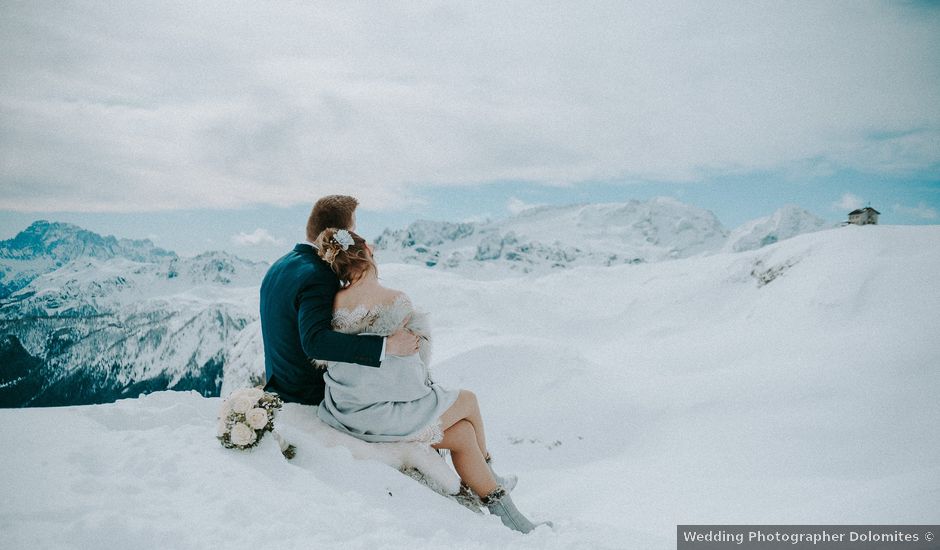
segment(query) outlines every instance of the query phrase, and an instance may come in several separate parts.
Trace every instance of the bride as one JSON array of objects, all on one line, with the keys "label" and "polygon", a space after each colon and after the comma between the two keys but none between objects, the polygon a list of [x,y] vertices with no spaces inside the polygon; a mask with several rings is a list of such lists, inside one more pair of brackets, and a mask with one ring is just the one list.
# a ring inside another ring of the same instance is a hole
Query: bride
[{"label": "bride", "polygon": [[432,381],[428,368],[430,349],[427,331],[421,326],[422,316],[414,310],[405,293],[381,286],[370,246],[358,235],[348,230],[329,228],[320,233],[315,243],[321,258],[329,264],[344,286],[336,295],[334,303],[333,329],[344,333],[390,335],[403,325],[423,337],[419,353],[409,356],[386,356],[378,369],[331,361],[324,376],[325,396],[318,409],[319,419],[338,430],[368,442],[414,441],[426,443],[436,449],[449,449],[454,467],[462,480],[463,489],[472,490],[484,505],[509,528],[526,533],[537,527],[517,510],[509,495],[516,482],[515,476],[500,477],[492,470],[486,444],[483,421],[475,395],[468,390],[447,390]]}]

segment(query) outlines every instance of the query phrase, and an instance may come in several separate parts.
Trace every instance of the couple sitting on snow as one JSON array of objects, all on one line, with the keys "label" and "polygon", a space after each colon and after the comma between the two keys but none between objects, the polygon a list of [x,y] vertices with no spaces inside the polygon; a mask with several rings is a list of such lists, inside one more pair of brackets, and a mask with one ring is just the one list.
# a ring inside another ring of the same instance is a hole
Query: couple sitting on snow
[{"label": "couple sitting on snow", "polygon": [[465,390],[448,390],[433,382],[429,373],[430,341],[423,315],[414,311],[406,294],[380,286],[371,247],[355,232],[355,197],[333,195],[317,200],[306,225],[307,242],[299,244],[271,266],[262,282],[260,308],[266,371],[266,390],[277,393],[284,401],[318,406],[318,418],[336,429],[367,442],[412,442],[438,449],[449,449],[464,495],[477,498],[509,528],[526,533],[537,527],[517,510],[509,495],[516,481],[514,476],[500,477],[490,467],[481,414],[474,394]]}]

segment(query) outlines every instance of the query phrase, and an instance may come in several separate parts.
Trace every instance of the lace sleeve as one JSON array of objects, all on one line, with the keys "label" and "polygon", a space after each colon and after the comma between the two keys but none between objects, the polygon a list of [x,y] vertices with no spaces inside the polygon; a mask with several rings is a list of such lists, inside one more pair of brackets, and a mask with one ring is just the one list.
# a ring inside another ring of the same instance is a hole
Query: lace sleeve
[{"label": "lace sleeve", "polygon": [[413,310],[409,299],[403,294],[398,294],[392,302],[375,305],[368,309],[364,308],[362,318],[357,324],[361,331],[386,336],[394,333]]}]

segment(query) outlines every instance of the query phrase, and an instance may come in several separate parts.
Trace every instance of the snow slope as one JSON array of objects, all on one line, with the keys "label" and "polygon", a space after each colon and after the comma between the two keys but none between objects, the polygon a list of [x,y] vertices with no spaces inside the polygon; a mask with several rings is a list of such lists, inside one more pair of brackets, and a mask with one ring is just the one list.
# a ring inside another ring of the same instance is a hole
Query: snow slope
[{"label": "snow slope", "polygon": [[807,234],[756,250],[610,268],[580,267],[543,276],[484,281],[408,265],[383,265],[383,279],[432,311],[435,322],[435,374],[440,383],[476,391],[487,423],[489,446],[502,470],[521,476],[514,497],[519,507],[535,518],[553,520],[557,527],[522,536],[504,529],[494,517],[475,516],[380,463],[350,460],[348,451],[319,443],[312,408],[289,404],[278,419],[279,428],[301,451],[293,462],[282,460],[272,439],[248,454],[223,449],[213,438],[218,399],[187,393],[163,392],[106,405],[44,409],[0,410],[0,483],[6,490],[0,505],[0,531],[10,548],[206,548],[313,547],[372,548],[674,548],[677,523],[936,523],[940,495],[940,441],[933,435],[940,420],[940,284],[940,226],[852,226]]}]

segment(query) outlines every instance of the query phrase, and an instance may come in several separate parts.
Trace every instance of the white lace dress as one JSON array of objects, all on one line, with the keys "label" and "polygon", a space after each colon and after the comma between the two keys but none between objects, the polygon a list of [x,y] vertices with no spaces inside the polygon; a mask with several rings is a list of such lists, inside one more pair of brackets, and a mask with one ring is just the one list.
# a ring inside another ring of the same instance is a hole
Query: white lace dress
[{"label": "white lace dress", "polygon": [[430,355],[430,337],[426,325],[426,315],[414,310],[408,298],[401,294],[392,304],[335,310],[333,320],[333,330],[350,334],[364,334],[391,335],[408,315],[412,315],[407,327],[422,337],[420,353],[409,356],[387,355],[379,368],[340,362],[329,362],[323,377],[326,385],[324,399],[318,409],[318,417],[333,428],[368,442],[418,441],[430,444],[439,442],[443,436],[439,422],[440,417],[457,399],[459,391],[445,389],[432,381],[428,366]]}]

